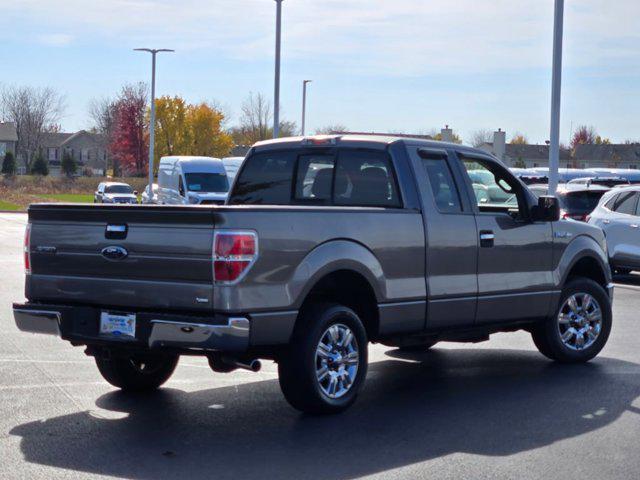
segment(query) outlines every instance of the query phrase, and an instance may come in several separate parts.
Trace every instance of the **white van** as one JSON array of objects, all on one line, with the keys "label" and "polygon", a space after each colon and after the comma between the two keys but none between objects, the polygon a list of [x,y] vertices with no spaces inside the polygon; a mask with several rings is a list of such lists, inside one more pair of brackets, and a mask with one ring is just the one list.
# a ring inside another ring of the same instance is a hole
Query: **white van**
[{"label": "white van", "polygon": [[181,156],[161,157],[158,172],[157,204],[224,204],[229,190],[229,183],[224,165],[220,159],[209,157]]}]

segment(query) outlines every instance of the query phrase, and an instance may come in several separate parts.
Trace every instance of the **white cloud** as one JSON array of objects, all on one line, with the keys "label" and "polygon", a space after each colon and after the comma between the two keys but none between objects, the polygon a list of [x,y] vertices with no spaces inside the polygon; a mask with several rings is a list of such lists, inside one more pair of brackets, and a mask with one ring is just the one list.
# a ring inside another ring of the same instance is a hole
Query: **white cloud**
[{"label": "white cloud", "polygon": [[50,34],[44,34],[37,37],[39,43],[49,46],[57,47],[61,47],[66,46],[72,43],[74,39],[73,35],[61,33],[54,33]]},{"label": "white cloud", "polygon": [[[284,5],[283,51],[289,59],[308,59],[331,67],[396,76],[526,69],[549,66],[550,60],[553,0],[460,0],[447,2],[426,0],[285,0]],[[272,55],[275,3],[271,0],[105,0],[99,2],[34,0],[7,2],[0,1],[5,17],[49,28],[62,28],[92,42],[107,42],[128,47],[148,45],[176,48],[180,50],[205,49],[232,57],[253,60]],[[640,12],[640,3],[636,0],[582,0],[567,3],[565,15],[565,66],[573,67],[625,66],[632,60],[637,65],[640,37],[636,25]],[[51,45],[65,44],[72,40],[72,35],[45,35]]]}]

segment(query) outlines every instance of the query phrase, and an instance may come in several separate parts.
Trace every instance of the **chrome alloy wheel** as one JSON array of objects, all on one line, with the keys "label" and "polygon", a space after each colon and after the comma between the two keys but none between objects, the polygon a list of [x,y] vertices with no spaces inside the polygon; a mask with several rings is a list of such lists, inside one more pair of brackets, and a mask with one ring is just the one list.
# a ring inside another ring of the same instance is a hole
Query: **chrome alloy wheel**
[{"label": "chrome alloy wheel", "polygon": [[323,333],[317,346],[315,360],[317,381],[323,393],[330,398],[336,399],[345,395],[351,388],[356,378],[359,361],[359,352],[357,340],[350,328],[343,324],[334,324]]},{"label": "chrome alloy wheel", "polygon": [[558,324],[560,336],[564,345],[573,350],[582,350],[591,346],[597,339],[602,328],[603,317],[600,305],[594,297],[586,293],[575,293],[566,299],[559,312],[558,317]]}]

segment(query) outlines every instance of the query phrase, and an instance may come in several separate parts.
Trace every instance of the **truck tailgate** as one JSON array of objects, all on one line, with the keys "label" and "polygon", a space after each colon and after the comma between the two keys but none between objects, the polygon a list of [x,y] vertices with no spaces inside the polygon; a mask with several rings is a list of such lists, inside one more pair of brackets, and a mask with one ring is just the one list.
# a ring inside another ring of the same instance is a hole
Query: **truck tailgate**
[{"label": "truck tailgate", "polygon": [[214,219],[213,209],[204,207],[112,206],[53,204],[40,204],[30,206],[31,239],[30,246],[32,275],[27,276],[26,293],[30,301],[87,304],[109,306],[190,310],[212,310],[213,292],[211,255]]}]

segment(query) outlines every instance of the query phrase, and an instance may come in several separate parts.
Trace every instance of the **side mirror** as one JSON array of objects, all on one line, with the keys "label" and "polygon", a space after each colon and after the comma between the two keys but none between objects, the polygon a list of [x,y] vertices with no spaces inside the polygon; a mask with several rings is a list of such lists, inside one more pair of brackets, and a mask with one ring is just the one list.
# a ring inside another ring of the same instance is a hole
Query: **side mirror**
[{"label": "side mirror", "polygon": [[538,204],[532,208],[531,216],[533,221],[542,221],[549,222],[558,221],[560,218],[560,204],[558,198],[553,196],[540,196],[538,199]]}]

